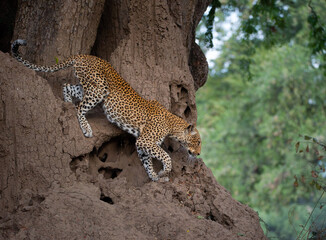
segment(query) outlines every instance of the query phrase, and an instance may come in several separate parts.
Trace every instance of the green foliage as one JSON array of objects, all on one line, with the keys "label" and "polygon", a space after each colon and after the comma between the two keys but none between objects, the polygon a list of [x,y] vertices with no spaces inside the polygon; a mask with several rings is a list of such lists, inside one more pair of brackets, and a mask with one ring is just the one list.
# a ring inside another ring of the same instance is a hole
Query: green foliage
[{"label": "green foliage", "polygon": [[310,209],[306,207],[308,206],[293,204],[285,206],[280,206],[271,212],[259,211],[259,215],[261,219],[268,219],[268,223],[261,224],[264,231],[269,239],[283,239],[285,240],[296,239],[297,233],[302,230],[301,224],[304,223],[309,216],[309,211]]},{"label": "green foliage", "polygon": [[[307,223],[305,222],[314,207],[320,192],[325,185],[324,162],[322,147],[316,141],[322,144],[325,140],[326,88],[326,80],[322,70],[325,52],[322,50],[314,52],[312,43],[316,40],[316,45],[323,49],[323,38],[311,37],[312,25],[316,28],[324,25],[322,16],[326,14],[326,3],[313,4],[313,10],[317,12],[316,16],[311,17],[311,8],[307,7],[303,1],[289,2],[259,1],[255,3],[241,1],[240,27],[220,48],[220,55],[215,63],[205,86],[198,91],[197,99],[198,113],[198,125],[202,134],[203,146],[202,154],[205,161],[212,170],[219,183],[226,187],[236,199],[256,209],[265,222],[270,236],[277,236],[281,239],[295,239],[303,229],[301,236],[313,238],[314,234],[319,232],[312,229],[314,219],[324,219],[312,216]],[[220,26],[225,19],[217,12],[221,22],[214,25],[217,30],[221,30]],[[289,216],[287,215],[290,209],[295,209]],[[235,9],[236,3],[232,3],[231,9]],[[286,3],[289,7],[285,8],[280,5]],[[276,32],[271,31],[271,26],[276,28]],[[325,197],[319,203],[325,203]],[[292,31],[285,30],[292,26]],[[319,216],[326,216],[322,211]],[[300,133],[304,137],[297,137]],[[222,4],[221,10],[225,10]]]},{"label": "green foliage", "polygon": [[295,178],[294,187],[298,187],[300,182],[305,184],[308,178],[309,180],[309,184],[317,190],[326,190],[326,181],[325,177],[326,175],[325,158],[326,148],[326,144],[322,142],[316,138],[305,135],[305,136],[300,135],[301,141],[299,141],[295,144],[296,152],[300,154],[303,154],[302,158],[308,161],[312,166],[312,169],[309,176],[302,175],[300,181],[298,179],[295,175],[294,178]]},{"label": "green foliage", "polygon": [[324,25],[325,25],[320,18],[312,5],[312,1],[310,0],[308,5],[310,9],[310,13],[308,17],[308,21],[310,28],[310,39],[309,46],[312,50],[312,54],[316,55],[320,55],[322,58],[321,66],[324,70],[324,74],[326,75],[326,31]]},{"label": "green foliage", "polygon": [[206,25],[207,30],[205,34],[205,41],[208,46],[208,47],[212,48],[213,46],[213,41],[212,43],[213,35],[213,24],[215,16],[215,13],[216,9],[221,7],[221,4],[219,0],[213,0],[210,6],[211,7],[209,12],[207,16]]},{"label": "green foliage", "polygon": [[324,207],[326,203],[324,195],[325,195],[326,185],[325,155],[326,151],[326,144],[314,137],[308,136],[306,135],[302,136],[301,134],[299,141],[295,144],[296,152],[302,155],[302,158],[309,161],[312,166],[311,170],[310,175],[301,175],[301,178],[299,179],[295,176],[294,186],[298,188],[303,184],[303,185],[309,182],[310,186],[321,192],[320,196],[316,202],[305,222],[301,230],[297,235],[297,239],[317,239],[326,239],[326,212]]},{"label": "green foliage", "polygon": [[208,15],[203,17],[203,22],[206,27],[205,40],[202,45],[209,48],[213,47],[212,39],[213,37],[213,15],[218,7],[221,11],[215,15],[216,24],[222,20],[221,15],[228,15],[232,12],[237,12],[238,16],[241,21],[241,25],[238,30],[237,37],[244,44],[253,48],[248,52],[247,57],[243,63],[243,69],[247,71],[244,77],[251,79],[252,74],[250,68],[252,62],[251,58],[255,52],[251,50],[261,46],[265,48],[270,48],[276,45],[287,43],[296,39],[298,33],[309,35],[309,42],[308,47],[310,48],[312,56],[317,56],[326,75],[326,32],[324,27],[326,23],[325,16],[325,3],[311,0],[308,2],[304,0],[291,1],[263,0],[258,1],[248,0],[242,0],[240,1],[229,1],[221,4],[220,1],[213,1]]},{"label": "green foliage", "polygon": [[310,13],[308,17],[308,22],[310,26],[311,31],[310,32],[310,46],[312,50],[313,54],[321,53],[326,50],[326,32],[322,22],[316,12],[313,6],[312,5],[312,1],[310,0],[309,3]]},{"label": "green foliage", "polygon": [[[325,96],[326,83],[318,71],[307,64],[309,54],[306,48],[299,46],[285,46],[271,51],[262,49],[254,56],[254,61],[261,64],[253,66],[254,77],[251,82],[241,82],[241,76],[233,73],[218,80],[208,79],[207,87],[198,91],[198,104],[199,112],[206,112],[205,116],[199,116],[199,126],[205,126],[204,135],[204,159],[207,159],[220,182],[231,190],[239,200],[264,208],[268,208],[264,201],[273,201],[286,204],[297,199],[296,189],[293,189],[292,182],[288,182],[286,186],[284,180],[300,174],[296,172],[298,164],[292,150],[293,142],[299,132],[321,133],[319,129],[323,129],[324,122],[325,106],[324,100],[319,96]],[[308,101],[315,101],[316,105],[311,105]],[[204,97],[208,98],[208,102],[200,99]],[[282,198],[283,194],[287,194],[288,198]],[[214,133],[206,133],[211,129]],[[223,162],[215,160],[222,158]],[[210,140],[207,144],[205,139]],[[237,181],[238,185],[233,184]]]}]

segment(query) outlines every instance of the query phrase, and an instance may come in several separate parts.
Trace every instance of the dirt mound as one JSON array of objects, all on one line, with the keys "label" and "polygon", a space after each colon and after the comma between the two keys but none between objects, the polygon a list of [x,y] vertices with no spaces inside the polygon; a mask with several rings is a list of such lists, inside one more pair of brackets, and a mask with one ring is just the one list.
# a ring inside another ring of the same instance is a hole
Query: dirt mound
[{"label": "dirt mound", "polygon": [[[135,139],[109,124],[99,108],[92,112],[88,118],[93,129],[95,138],[86,139],[79,128],[73,105],[55,97],[48,82],[7,55],[0,52],[0,89],[1,93],[0,110],[0,225],[0,238],[5,239],[266,239],[260,226],[257,214],[250,208],[234,200],[228,192],[216,182],[211,172],[200,159],[196,161],[188,161],[186,151],[175,142],[168,139],[163,146],[173,159],[173,169],[168,183],[157,183],[151,182],[137,157],[134,145]],[[156,167],[162,167],[156,161]]]}]

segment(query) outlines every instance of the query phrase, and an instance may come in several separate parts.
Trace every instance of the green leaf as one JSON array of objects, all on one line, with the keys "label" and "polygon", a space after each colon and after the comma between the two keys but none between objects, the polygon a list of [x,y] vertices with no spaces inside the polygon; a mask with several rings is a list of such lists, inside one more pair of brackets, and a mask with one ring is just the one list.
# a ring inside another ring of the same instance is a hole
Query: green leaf
[{"label": "green leaf", "polygon": [[318,21],[318,16],[317,18],[316,14],[312,13],[310,13],[307,20],[310,25],[315,26],[316,25]]},{"label": "green leaf", "polygon": [[305,135],[304,138],[306,140],[311,140],[312,138],[312,137]]},{"label": "green leaf", "polygon": [[322,187],[319,183],[315,183],[317,184],[315,185],[317,190],[321,190],[322,188]]}]

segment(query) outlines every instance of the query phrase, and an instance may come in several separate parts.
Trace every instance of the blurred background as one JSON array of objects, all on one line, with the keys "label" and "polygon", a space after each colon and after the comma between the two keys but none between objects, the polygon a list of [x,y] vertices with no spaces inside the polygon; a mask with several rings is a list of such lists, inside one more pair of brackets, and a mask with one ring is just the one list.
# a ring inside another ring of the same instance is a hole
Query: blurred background
[{"label": "blurred background", "polygon": [[214,0],[197,28],[197,42],[204,51],[209,63],[209,76],[205,85],[198,90],[196,97],[198,112],[198,124],[203,140],[202,158],[211,169],[218,182],[228,190],[234,198],[257,211],[261,219],[261,224],[269,239],[326,239],[326,193],[325,169],[326,151],[326,114],[326,1],[322,0],[305,1],[301,0],[283,1],[268,0],[256,1],[248,0],[218,1]]}]

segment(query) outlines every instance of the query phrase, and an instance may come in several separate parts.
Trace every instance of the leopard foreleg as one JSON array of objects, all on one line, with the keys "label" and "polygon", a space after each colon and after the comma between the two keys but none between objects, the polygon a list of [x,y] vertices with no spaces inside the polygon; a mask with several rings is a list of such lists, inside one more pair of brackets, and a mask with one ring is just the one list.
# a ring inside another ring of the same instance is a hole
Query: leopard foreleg
[{"label": "leopard foreleg", "polygon": [[[159,146],[155,143],[147,143],[142,140],[145,138],[140,137],[136,142],[137,151],[140,158],[149,176],[153,181],[157,181],[157,179],[163,176],[165,176],[171,171],[172,167],[171,159],[169,155]],[[158,174],[154,171],[151,158],[155,158],[162,162],[163,166],[163,168]],[[168,178],[165,178],[166,181],[168,181]]]},{"label": "leopard foreleg", "polygon": [[157,174],[154,170],[152,161],[151,157],[147,154],[143,152],[143,150],[137,148],[137,152],[140,159],[148,175],[152,181],[157,181],[159,180],[159,176]]}]

